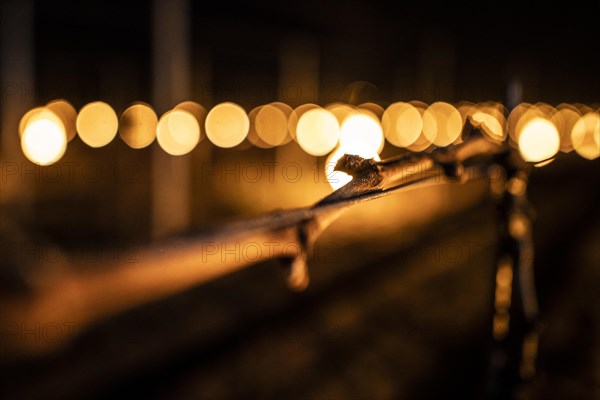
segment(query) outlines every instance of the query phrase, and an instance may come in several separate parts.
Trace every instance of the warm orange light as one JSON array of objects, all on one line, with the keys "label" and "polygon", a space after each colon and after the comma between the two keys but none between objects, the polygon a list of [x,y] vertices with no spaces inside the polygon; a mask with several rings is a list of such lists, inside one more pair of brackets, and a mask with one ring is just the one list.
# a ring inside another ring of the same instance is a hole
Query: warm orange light
[{"label": "warm orange light", "polygon": [[292,137],[289,131],[289,121],[294,110],[291,106],[285,103],[281,102],[274,102],[269,104],[279,109],[285,116],[286,118],[286,134],[283,141],[278,145],[283,145],[289,143],[292,139]]},{"label": "warm orange light", "polygon": [[591,160],[600,157],[600,114],[595,112],[589,112],[578,120],[573,127],[571,137],[573,147],[578,154],[583,157]]},{"label": "warm orange light", "polygon": [[120,136],[125,143],[132,148],[137,149],[146,147],[154,141],[157,129],[158,119],[153,109],[148,104],[139,103],[131,106],[124,111],[121,116],[119,122],[119,130]]},{"label": "warm orange light", "polygon": [[382,150],[384,142],[382,129],[378,119],[374,114],[365,109],[345,109],[341,108],[337,110],[343,112],[343,120],[340,132],[339,147],[328,156],[325,165],[325,175],[331,187],[335,190],[343,186],[352,180],[351,176],[343,172],[333,170],[337,162],[344,154],[351,154],[360,156],[367,159],[373,159],[380,160],[378,153]]},{"label": "warm orange light", "polygon": [[416,142],[422,132],[423,122],[421,115],[418,109],[409,103],[398,102],[389,106],[382,115],[382,128],[386,139],[392,144],[398,147],[407,147]]},{"label": "warm orange light", "polygon": [[520,103],[510,111],[507,120],[507,125],[509,138],[511,139],[512,143],[518,143],[518,131],[517,126],[524,115],[530,110],[536,107],[528,103]]},{"label": "warm orange light", "polygon": [[[339,147],[329,155],[325,163],[325,175],[328,182],[333,189],[336,190],[350,182],[352,180],[352,176],[349,175],[344,172],[334,170],[335,166],[338,161],[343,155],[347,153],[343,148]],[[364,158],[372,158],[377,161],[381,161],[379,157],[376,153],[368,157]]]},{"label": "warm orange light", "polygon": [[[26,112],[22,117],[19,123],[18,130],[19,137],[22,137],[22,135],[29,121],[40,114],[41,112],[45,111],[47,112],[51,110],[49,108],[41,107],[36,107]],[[52,112],[53,115],[56,116],[56,114]]]},{"label": "warm orange light", "polygon": [[52,110],[60,118],[63,123],[67,137],[67,141],[71,141],[76,135],[77,131],[76,126],[77,112],[73,106],[67,101],[62,99],[58,99],[47,103],[46,107]]},{"label": "warm orange light", "polygon": [[370,113],[380,120],[382,117],[385,111],[383,107],[378,104],[370,102],[366,102],[359,105],[356,107],[360,110],[363,110]]},{"label": "warm orange light", "polygon": [[462,119],[462,123],[465,124],[468,116],[472,116],[479,111],[480,111],[478,107],[474,104],[470,102],[460,102],[457,106],[457,110],[458,110],[460,114]]},{"label": "warm orange light", "polygon": [[338,120],[338,124],[341,126],[347,117],[354,114],[358,112],[355,107],[342,103],[336,102],[326,106],[325,109],[331,112],[336,118]]},{"label": "warm orange light", "polygon": [[370,158],[380,153],[383,148],[384,142],[383,134],[381,126],[377,118],[370,113],[364,112],[349,115],[342,124],[340,134],[340,147],[344,150],[346,154],[351,154],[358,155],[365,158]]},{"label": "warm orange light", "polygon": [[460,114],[456,108],[449,104],[444,102],[436,102],[429,106],[423,115],[423,132],[426,138],[435,145],[441,147],[451,145],[459,136],[462,129],[462,119]]},{"label": "warm orange light", "polygon": [[241,143],[247,136],[250,124],[248,116],[243,108],[236,104],[229,102],[225,102],[214,107],[208,114],[206,118],[206,132],[207,136],[212,143],[219,147],[226,148],[231,148]]},{"label": "warm orange light", "polygon": [[553,115],[551,120],[557,128],[560,136],[560,151],[567,153],[573,150],[571,135],[574,126],[581,116],[577,108],[567,104],[562,104],[557,107],[558,111]]},{"label": "warm orange light", "polygon": [[545,118],[550,119],[555,114],[557,110],[549,104],[541,102],[539,102],[535,104],[535,105]]},{"label": "warm orange light", "polygon": [[76,123],[77,131],[82,141],[91,147],[95,148],[104,146],[111,142],[116,135],[118,127],[118,119],[116,113],[109,104],[100,101],[87,104],[83,107],[78,114]]},{"label": "warm orange light", "polygon": [[308,103],[299,106],[293,110],[289,117],[288,124],[288,128],[289,134],[292,139],[297,141],[297,127],[300,119],[305,112],[315,109],[321,109],[317,104]]},{"label": "warm orange light", "polygon": [[321,156],[330,152],[337,144],[340,137],[340,128],[337,120],[332,113],[319,107],[309,110],[302,114],[298,122],[296,130],[296,140],[303,150],[309,154],[316,156]]},{"label": "warm orange light", "polygon": [[546,114],[543,109],[540,108],[536,105],[526,103],[522,103],[513,109],[510,114],[508,124],[509,134],[514,143],[519,143],[519,136],[523,130],[524,126],[533,120],[538,118],[550,120],[551,116]]},{"label": "warm orange light", "polygon": [[[575,103],[571,105],[576,108],[582,116],[583,115],[584,115],[591,112],[594,112],[594,109],[588,105],[580,103]],[[595,111],[598,112],[598,110]]]},{"label": "warm orange light", "polygon": [[481,111],[476,111],[472,116],[473,120],[478,123],[483,125],[484,131],[488,134],[490,138],[496,141],[502,141],[506,138],[504,127],[501,121],[496,117],[490,113],[485,112]]},{"label": "warm orange light", "polygon": [[256,131],[256,126],[255,122],[256,120],[256,116],[262,107],[263,106],[258,106],[253,109],[248,113],[249,119],[250,124],[248,134],[246,139],[254,146],[260,148],[265,149],[275,147],[263,141],[258,135]]},{"label": "warm orange light", "polygon": [[[423,151],[430,147],[432,143],[424,134],[423,130],[422,130],[416,141],[408,146],[408,150],[415,152]],[[412,106],[416,108],[420,114],[422,119],[426,109],[428,108],[427,104],[420,101],[413,100],[409,102]]]},{"label": "warm orange light", "polygon": [[198,122],[200,129],[200,142],[204,137],[202,134],[204,127],[207,114],[207,110],[203,106],[196,102],[192,101],[185,101],[176,105],[173,109],[181,109],[186,111],[190,113],[195,117]]},{"label": "warm orange light", "polygon": [[277,146],[289,142],[290,139],[288,133],[288,115],[284,112],[285,109],[276,105],[271,104],[261,107],[255,117],[255,127],[258,137],[264,142],[271,146]]},{"label": "warm orange light", "polygon": [[22,118],[26,118],[21,136],[21,147],[23,152],[28,159],[33,162],[40,165],[49,165],[59,160],[63,155],[66,149],[67,143],[67,138],[64,125],[60,118],[49,108],[38,108],[32,113],[28,113]]},{"label": "warm orange light", "polygon": [[200,135],[200,128],[196,118],[190,113],[181,109],[174,109],[162,115],[157,126],[157,140],[161,148],[169,154],[176,156],[187,154],[196,146],[199,141]]},{"label": "warm orange light", "polygon": [[351,181],[353,177],[343,172],[334,170],[335,166],[340,158],[345,154],[344,149],[338,148],[329,155],[325,163],[325,175],[327,180],[331,187],[335,190],[345,185]]},{"label": "warm orange light", "polygon": [[518,135],[519,150],[524,160],[532,162],[538,162],[550,159],[558,152],[560,143],[558,131],[552,122],[547,119],[539,117],[535,117],[525,124]]}]

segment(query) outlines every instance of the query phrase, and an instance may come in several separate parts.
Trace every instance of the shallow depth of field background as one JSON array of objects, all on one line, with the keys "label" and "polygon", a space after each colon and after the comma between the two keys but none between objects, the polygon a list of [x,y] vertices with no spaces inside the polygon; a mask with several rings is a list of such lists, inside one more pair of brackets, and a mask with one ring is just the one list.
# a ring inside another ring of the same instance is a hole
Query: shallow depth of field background
[{"label": "shallow depth of field background", "polygon": [[[294,142],[266,150],[245,142],[231,149],[214,146],[206,137],[186,156],[164,154],[156,142],[143,149],[131,149],[117,136],[109,145],[94,149],[74,137],[61,160],[49,167],[35,166],[21,152],[17,133],[19,120],[28,109],[64,98],[77,109],[99,99],[111,105],[119,116],[132,102],[145,101],[160,115],[188,99],[209,109],[227,100],[249,110],[278,100],[294,108],[305,103],[378,104],[384,108],[396,101],[502,103],[508,110],[520,103],[576,104],[598,113],[600,95],[597,1],[559,7],[510,3],[435,6],[428,3],[397,4],[390,2],[263,2],[259,4],[219,2],[127,2],[7,1],[2,4],[1,48],[0,224],[3,231],[1,291],[9,295],[20,291],[19,270],[52,257],[52,245],[78,255],[113,248],[116,260],[132,256],[117,249],[140,246],[175,234],[203,230],[277,209],[309,206],[332,191],[323,172],[326,158],[308,155]],[[13,398],[99,397],[124,394],[154,398],[436,398],[453,393],[458,398],[480,398],[489,362],[496,239],[496,204],[485,181],[477,181],[463,185],[439,185],[395,194],[353,208],[322,235],[310,264],[312,283],[305,293],[288,293],[273,260],[179,294],[87,325],[84,331],[50,352],[25,352],[0,363],[0,390]],[[561,152],[551,164],[533,170],[529,190],[535,213],[536,272],[542,317],[537,376],[522,392],[531,398],[592,398],[598,394],[600,359],[599,280],[600,269],[599,161]],[[0,320],[3,335],[22,335],[33,348],[51,347],[53,326]],[[158,51],[170,47],[180,58],[164,59]],[[382,159],[400,151],[386,142]],[[61,323],[56,335],[69,336],[68,326]],[[180,12],[189,19],[187,30],[179,25]],[[23,262],[8,269],[8,258]]]}]

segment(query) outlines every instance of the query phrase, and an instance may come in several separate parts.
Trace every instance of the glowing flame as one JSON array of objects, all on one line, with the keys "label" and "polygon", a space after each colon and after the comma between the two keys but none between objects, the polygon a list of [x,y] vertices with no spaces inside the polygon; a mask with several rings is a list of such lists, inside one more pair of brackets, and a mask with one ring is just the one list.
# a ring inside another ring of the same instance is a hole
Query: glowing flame
[{"label": "glowing flame", "polygon": [[554,124],[547,119],[539,117],[535,117],[525,124],[518,134],[518,142],[520,152],[524,160],[532,162],[538,162],[550,159],[558,152],[560,144],[560,138],[557,130]]},{"label": "glowing flame", "polygon": [[28,120],[24,123],[24,127],[21,136],[21,145],[23,152],[28,159],[33,162],[40,165],[49,165],[59,160],[63,155],[66,149],[67,143],[67,137],[64,125],[60,119],[55,113],[48,109],[42,108],[32,115],[29,113],[23,118],[28,117]]}]

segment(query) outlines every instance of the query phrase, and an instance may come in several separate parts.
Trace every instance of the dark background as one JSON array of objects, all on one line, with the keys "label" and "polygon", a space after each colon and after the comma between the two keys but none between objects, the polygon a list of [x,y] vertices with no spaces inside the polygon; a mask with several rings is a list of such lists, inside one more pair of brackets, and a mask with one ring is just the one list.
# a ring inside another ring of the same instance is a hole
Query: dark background
[{"label": "dark background", "polygon": [[[509,82],[519,79],[523,85],[523,101],[556,104],[563,102],[596,103],[599,88],[597,46],[597,2],[571,2],[555,6],[545,2],[475,2],[471,4],[450,3],[439,5],[433,3],[358,1],[284,3],[275,0],[254,4],[243,2],[192,2],[190,17],[194,76],[209,62],[212,80],[208,86],[194,85],[193,98],[208,107],[222,101],[237,101],[247,109],[277,98],[278,64],[281,44],[291,36],[307,37],[317,43],[321,60],[319,86],[322,94],[314,100],[322,104],[343,99],[345,87],[355,81],[366,81],[376,87],[367,100],[385,102],[413,99],[425,101],[470,101],[505,100]],[[79,106],[103,96],[117,109],[134,100],[151,101],[152,7],[148,2],[92,2],[80,3],[58,1],[35,4],[36,71],[37,94],[41,103],[61,96]]]},{"label": "dark background", "polygon": [[[330,259],[313,262],[313,285],[302,295],[287,292],[273,263],[266,263],[164,300],[96,323],[61,350],[2,363],[1,391],[14,398],[109,397],[123,394],[148,398],[440,398],[481,398],[486,386],[489,360],[497,220],[493,200],[483,197],[415,229],[409,241],[402,225],[387,238],[387,247],[367,229],[361,243],[335,242],[340,251]],[[320,105],[342,100],[355,105],[369,100],[385,107],[395,101],[500,101],[510,108],[519,102],[584,103],[597,109],[600,98],[599,2],[478,2],[470,4],[417,2],[307,1],[297,3],[276,1],[258,2],[193,2],[190,7],[190,98],[209,108],[222,101],[235,101],[247,109],[276,100],[294,103],[281,89],[280,70],[282,47],[291,40],[306,42],[318,50],[318,73],[313,92],[302,96]],[[524,399],[593,399],[599,395],[600,358],[599,265],[600,232],[598,162],[563,153],[547,167],[533,170],[530,195],[535,211],[536,272],[542,313],[538,371],[532,382],[518,389]],[[135,100],[154,104],[158,115],[176,103],[163,105],[153,97],[152,2],[35,2],[34,7],[10,8],[33,17],[33,85],[22,98],[3,93],[3,105],[23,101],[28,108],[64,97],[78,109],[88,102],[103,99],[119,113]],[[134,184],[109,175],[93,185],[33,181],[33,200],[25,205],[6,200],[2,205],[3,225],[9,220],[29,235],[71,250],[151,240],[151,149],[131,150],[119,139],[102,149],[89,149],[76,137],[60,163],[91,160],[107,170],[136,165]],[[195,173],[190,228],[198,228],[256,213],[242,202],[219,198],[220,193],[235,194],[235,187],[215,193]],[[274,150],[239,149],[212,149],[212,160],[274,159]],[[457,259],[429,258],[449,243],[472,243],[480,244],[473,255]],[[191,161],[196,172],[204,150],[196,149]],[[4,65],[13,65],[10,52],[2,52]],[[377,228],[378,221],[365,221],[365,225]]]}]

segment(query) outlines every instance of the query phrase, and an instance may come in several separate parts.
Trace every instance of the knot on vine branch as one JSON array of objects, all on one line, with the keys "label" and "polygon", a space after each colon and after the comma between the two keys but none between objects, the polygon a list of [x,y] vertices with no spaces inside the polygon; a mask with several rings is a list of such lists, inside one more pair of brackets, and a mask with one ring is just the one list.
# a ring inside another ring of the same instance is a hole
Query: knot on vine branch
[{"label": "knot on vine branch", "polygon": [[366,159],[357,155],[345,154],[336,162],[335,170],[338,171],[344,172],[350,175],[356,180],[360,180],[365,187],[375,187],[382,182],[381,170],[377,162],[373,159]]},{"label": "knot on vine branch", "polygon": [[378,174],[379,170],[377,162],[372,159],[366,159],[357,155],[345,154],[338,160],[334,169],[338,171],[344,172],[354,177],[374,172]]}]

